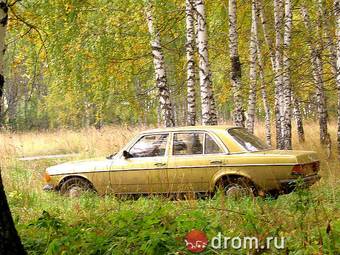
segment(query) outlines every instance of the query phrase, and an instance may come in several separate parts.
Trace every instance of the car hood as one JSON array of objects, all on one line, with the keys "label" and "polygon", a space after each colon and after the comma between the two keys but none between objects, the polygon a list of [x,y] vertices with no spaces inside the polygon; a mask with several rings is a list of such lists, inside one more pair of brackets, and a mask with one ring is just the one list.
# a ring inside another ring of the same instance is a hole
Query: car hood
[{"label": "car hood", "polygon": [[48,168],[46,170],[49,175],[53,175],[69,173],[82,172],[102,171],[106,171],[110,169],[114,163],[115,160],[111,160],[104,158],[95,158],[93,159],[67,162],[62,164],[55,165]]},{"label": "car hood", "polygon": [[312,162],[319,161],[319,157],[315,151],[311,151],[291,150],[268,150],[266,151],[262,151],[252,152],[255,154],[260,154],[267,157],[286,157],[295,158],[297,164],[298,163],[303,164]]}]

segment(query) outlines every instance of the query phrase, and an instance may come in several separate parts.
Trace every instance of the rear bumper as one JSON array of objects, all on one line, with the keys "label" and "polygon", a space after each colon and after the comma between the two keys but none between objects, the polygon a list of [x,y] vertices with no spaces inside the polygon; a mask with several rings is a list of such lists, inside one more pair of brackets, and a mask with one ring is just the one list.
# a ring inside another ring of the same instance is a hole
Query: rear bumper
[{"label": "rear bumper", "polygon": [[281,186],[282,190],[288,193],[293,191],[298,187],[304,188],[308,187],[312,185],[316,182],[320,180],[321,178],[318,174],[314,174],[316,175],[313,175],[301,178],[294,179],[290,179],[282,180],[279,181]]}]

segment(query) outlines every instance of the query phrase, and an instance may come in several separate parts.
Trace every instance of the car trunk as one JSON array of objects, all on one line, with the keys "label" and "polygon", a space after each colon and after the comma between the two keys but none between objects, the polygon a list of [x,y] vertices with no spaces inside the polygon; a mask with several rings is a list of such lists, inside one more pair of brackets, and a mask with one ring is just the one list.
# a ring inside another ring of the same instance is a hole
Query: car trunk
[{"label": "car trunk", "polygon": [[310,151],[305,151],[283,150],[269,150],[267,151],[261,151],[255,152],[253,153],[260,154],[270,157],[281,156],[290,156],[295,158],[296,164],[293,168],[292,171],[292,175],[302,175],[307,176],[316,174],[319,171],[320,165],[319,159],[316,152]]}]

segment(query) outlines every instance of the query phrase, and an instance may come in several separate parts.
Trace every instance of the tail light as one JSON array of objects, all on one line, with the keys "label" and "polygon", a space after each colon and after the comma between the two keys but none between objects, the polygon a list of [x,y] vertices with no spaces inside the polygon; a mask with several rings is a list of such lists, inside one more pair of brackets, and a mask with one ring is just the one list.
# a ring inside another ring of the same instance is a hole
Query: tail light
[{"label": "tail light", "polygon": [[315,162],[306,164],[302,164],[293,166],[291,174],[294,175],[309,175],[314,174],[318,172],[320,167],[320,162],[318,161]]},{"label": "tail light", "polygon": [[304,175],[304,172],[303,165],[297,165],[293,166],[293,168],[291,174],[294,175]]}]

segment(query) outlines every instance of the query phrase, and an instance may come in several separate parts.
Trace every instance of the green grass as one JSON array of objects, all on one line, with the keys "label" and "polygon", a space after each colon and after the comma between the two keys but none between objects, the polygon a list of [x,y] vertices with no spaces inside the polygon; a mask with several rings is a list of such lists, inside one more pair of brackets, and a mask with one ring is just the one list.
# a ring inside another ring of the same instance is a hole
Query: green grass
[{"label": "green grass", "polygon": [[[292,194],[280,196],[278,199],[246,198],[236,201],[220,195],[215,199],[174,201],[163,197],[143,197],[136,200],[124,200],[111,196],[99,197],[94,194],[86,194],[76,199],[67,198],[53,192],[49,193],[42,192],[41,171],[48,165],[62,161],[52,161],[20,162],[13,160],[6,167],[4,173],[5,185],[11,209],[18,230],[25,247],[30,254],[189,254],[184,245],[184,237],[192,229],[204,230],[209,239],[221,232],[224,236],[255,236],[261,240],[268,236],[282,236],[286,238],[286,248],[282,250],[274,250],[263,251],[253,254],[340,254],[340,188],[337,180],[331,171],[323,171],[323,179],[309,190],[299,190]],[[248,254],[249,250],[214,250],[210,246],[203,254]]]}]

